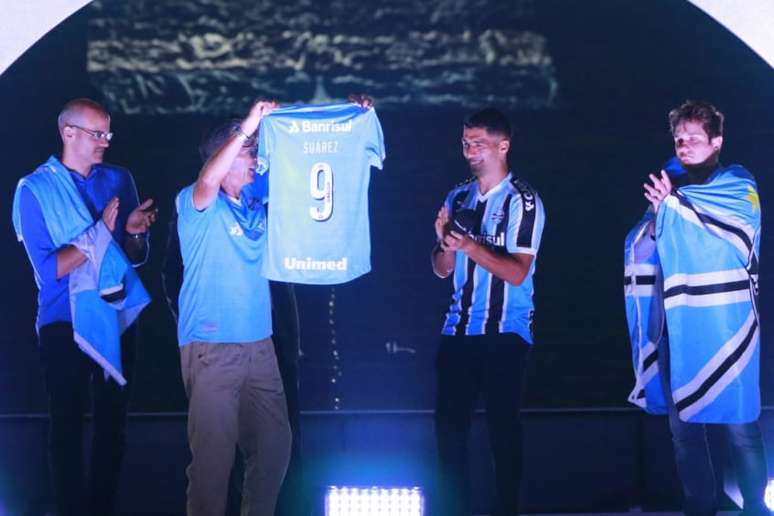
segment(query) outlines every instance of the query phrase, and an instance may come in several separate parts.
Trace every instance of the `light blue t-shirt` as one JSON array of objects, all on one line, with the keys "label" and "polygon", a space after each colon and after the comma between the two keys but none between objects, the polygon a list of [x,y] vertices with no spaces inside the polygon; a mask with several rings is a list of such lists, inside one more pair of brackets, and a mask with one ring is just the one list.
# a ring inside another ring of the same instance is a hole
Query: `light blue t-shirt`
[{"label": "light blue t-shirt", "polygon": [[346,282],[370,271],[370,244],[368,206],[368,189],[371,165],[381,169],[385,153],[381,126],[374,110],[351,104],[318,106],[294,106],[276,110],[262,120],[259,132],[259,171],[269,171],[268,249],[262,273],[269,279],[287,282],[313,284],[336,284]]},{"label": "light blue t-shirt", "polygon": [[201,212],[193,206],[193,184],[183,189],[175,199],[178,213],[178,231],[184,269],[179,301],[178,339],[180,346],[196,341],[226,343],[253,342],[272,335],[270,296],[268,282],[261,274],[265,245],[265,208],[259,198],[246,195],[247,188],[243,190],[238,202],[220,192],[214,202]]},{"label": "light blue t-shirt", "polygon": [[508,174],[499,184],[484,195],[480,194],[477,181],[471,180],[453,189],[446,198],[445,205],[453,219],[460,210],[470,210],[474,213],[473,220],[472,237],[497,253],[520,253],[534,256],[530,269],[520,285],[514,286],[497,277],[470,259],[463,252],[457,252],[453,278],[454,292],[442,331],[443,335],[478,335],[504,333],[515,333],[532,345],[533,295],[533,275],[545,219],[543,205],[537,193],[527,183]]}]

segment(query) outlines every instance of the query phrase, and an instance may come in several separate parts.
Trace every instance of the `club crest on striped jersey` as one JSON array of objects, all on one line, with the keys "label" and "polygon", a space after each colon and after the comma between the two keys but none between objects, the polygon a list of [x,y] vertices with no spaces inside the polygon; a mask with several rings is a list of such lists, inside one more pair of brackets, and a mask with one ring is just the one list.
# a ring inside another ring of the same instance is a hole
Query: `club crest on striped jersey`
[{"label": "club crest on striped jersey", "polygon": [[504,211],[500,209],[495,211],[491,214],[491,219],[495,224],[499,224],[504,220],[505,216],[505,215]]}]

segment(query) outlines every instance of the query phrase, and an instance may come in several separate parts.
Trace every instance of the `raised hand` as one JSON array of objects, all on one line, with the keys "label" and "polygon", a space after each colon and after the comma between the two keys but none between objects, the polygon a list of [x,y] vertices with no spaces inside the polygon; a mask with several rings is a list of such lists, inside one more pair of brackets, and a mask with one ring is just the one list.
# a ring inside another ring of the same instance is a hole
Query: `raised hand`
[{"label": "raised hand", "polygon": [[241,130],[245,136],[250,137],[257,129],[261,119],[280,106],[277,102],[269,100],[259,100],[254,103],[246,118],[241,122]]},{"label": "raised hand", "polygon": [[449,217],[447,208],[443,205],[439,210],[434,225],[435,230],[437,238],[439,245],[443,240],[445,235],[446,229],[445,229],[449,221]]},{"label": "raised hand", "polygon": [[108,203],[104,209],[102,213],[102,220],[103,222],[110,232],[113,232],[115,227],[115,223],[118,213],[119,205],[119,201],[118,197],[113,197]]},{"label": "raised hand", "polygon": [[153,203],[153,199],[147,199],[130,213],[126,225],[126,232],[130,234],[139,234],[147,232],[150,226],[155,222],[158,211],[158,209],[152,207]]},{"label": "raised hand", "polygon": [[369,96],[365,94],[350,94],[348,98],[349,102],[356,104],[363,108],[368,109],[372,108],[374,104],[373,99]]},{"label": "raised hand", "polygon": [[649,177],[652,182],[652,186],[646,183],[642,184],[645,190],[644,195],[647,200],[652,204],[655,213],[658,213],[658,210],[662,201],[671,193],[673,186],[669,177],[665,170],[661,170],[659,178],[653,174],[649,174]]}]

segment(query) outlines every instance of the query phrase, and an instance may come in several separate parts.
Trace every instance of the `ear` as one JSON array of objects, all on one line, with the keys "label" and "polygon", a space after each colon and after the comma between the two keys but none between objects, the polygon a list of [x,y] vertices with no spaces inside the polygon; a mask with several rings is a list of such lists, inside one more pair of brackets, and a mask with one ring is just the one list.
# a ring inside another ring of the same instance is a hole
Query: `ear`
[{"label": "ear", "polygon": [[722,136],[718,136],[713,138],[710,140],[711,145],[716,152],[720,150],[722,146],[723,142],[723,138]]},{"label": "ear", "polygon": [[73,128],[69,126],[64,126],[61,131],[61,135],[63,140],[69,139],[73,138],[74,134],[74,128]]},{"label": "ear", "polygon": [[498,145],[498,149],[501,153],[505,154],[509,151],[510,145],[510,140],[504,139]]}]

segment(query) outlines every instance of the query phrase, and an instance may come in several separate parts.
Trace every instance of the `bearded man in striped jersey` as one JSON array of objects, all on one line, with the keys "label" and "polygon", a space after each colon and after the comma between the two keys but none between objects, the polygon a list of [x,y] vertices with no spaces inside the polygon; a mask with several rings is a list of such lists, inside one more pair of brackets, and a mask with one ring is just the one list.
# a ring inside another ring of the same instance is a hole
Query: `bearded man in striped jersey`
[{"label": "bearded man in striped jersey", "polygon": [[533,292],[532,277],[544,222],[543,205],[537,193],[509,169],[507,159],[511,138],[511,125],[504,114],[490,107],[471,115],[464,123],[462,142],[463,155],[469,164],[472,177],[451,191],[438,213],[435,225],[437,244],[432,252],[432,267],[437,276],[445,278],[453,274],[454,293],[443,328],[437,360],[437,393],[435,413],[435,430],[440,462],[437,515],[452,516],[471,514],[467,444],[472,415],[479,393],[485,397],[490,441],[495,463],[496,489],[493,516],[518,515],[522,454],[520,412],[523,377],[528,351],[532,344]]},{"label": "bearded man in striped jersey", "polygon": [[716,481],[705,432],[708,423],[719,427],[727,440],[744,503],[744,515],[769,515],[763,499],[767,480],[765,453],[758,421],[760,410],[759,374],[758,265],[761,212],[754,176],[740,165],[723,166],[718,160],[723,141],[723,115],[708,102],[688,101],[670,112],[669,119],[676,155],[658,175],[650,174],[650,183],[644,184],[644,195],[652,206],[627,237],[625,247],[626,276],[625,291],[636,382],[629,400],[652,414],[668,413],[677,468],[683,487],[685,513],[689,516],[715,515],[717,508]]}]

